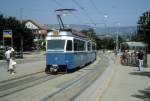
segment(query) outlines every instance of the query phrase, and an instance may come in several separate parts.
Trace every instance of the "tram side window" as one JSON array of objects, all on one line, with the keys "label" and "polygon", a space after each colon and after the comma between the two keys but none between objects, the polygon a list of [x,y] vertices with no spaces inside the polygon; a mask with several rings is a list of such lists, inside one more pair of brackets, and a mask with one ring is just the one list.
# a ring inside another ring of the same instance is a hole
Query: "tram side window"
[{"label": "tram side window", "polygon": [[95,44],[92,44],[92,50],[96,50],[96,48]]},{"label": "tram side window", "polygon": [[88,41],[88,51],[91,51],[91,45]]},{"label": "tram side window", "polygon": [[74,39],[74,51],[78,51],[78,40]]},{"label": "tram side window", "polygon": [[75,38],[74,43],[74,51],[85,51],[85,42],[80,40],[76,40]]},{"label": "tram side window", "polygon": [[72,51],[72,42],[73,41],[69,40],[68,39],[67,44],[66,50],[68,51]]}]

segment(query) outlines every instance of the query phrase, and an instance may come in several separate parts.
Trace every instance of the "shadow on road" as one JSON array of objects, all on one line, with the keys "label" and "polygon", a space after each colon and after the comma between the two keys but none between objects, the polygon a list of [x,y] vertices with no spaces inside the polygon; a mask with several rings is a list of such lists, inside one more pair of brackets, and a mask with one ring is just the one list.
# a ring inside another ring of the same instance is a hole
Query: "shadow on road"
[{"label": "shadow on road", "polygon": [[140,71],[142,72],[134,72],[128,73],[132,75],[133,75],[146,76],[150,78],[150,72],[144,71]]},{"label": "shadow on road", "polygon": [[137,94],[131,96],[141,99],[143,99],[143,101],[150,101],[150,87],[147,88],[143,90],[139,90],[137,91],[141,94]]},{"label": "shadow on road", "polygon": [[[150,87],[147,87],[149,88],[145,88],[144,90],[138,90],[139,93],[137,94],[131,95],[131,96],[141,99],[143,99],[143,101],[150,101]],[[142,71],[140,72],[132,72],[128,74],[134,75],[145,76],[150,78],[150,72]]]}]

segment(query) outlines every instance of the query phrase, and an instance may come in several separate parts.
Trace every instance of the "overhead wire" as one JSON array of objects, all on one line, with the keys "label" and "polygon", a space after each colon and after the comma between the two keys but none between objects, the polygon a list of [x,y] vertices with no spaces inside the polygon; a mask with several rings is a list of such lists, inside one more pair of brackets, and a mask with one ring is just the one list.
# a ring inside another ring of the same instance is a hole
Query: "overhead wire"
[{"label": "overhead wire", "polygon": [[84,12],[91,23],[91,24],[96,25],[96,24],[92,18],[90,16],[85,8],[79,4],[76,0],[72,0],[73,2],[74,3]]},{"label": "overhead wire", "polygon": [[[75,19],[79,21],[77,22],[83,23],[83,22],[77,15],[72,12],[69,14],[72,14]],[[63,8],[65,8],[65,6],[61,4],[61,3],[56,0],[51,0],[54,2],[59,6]]]},{"label": "overhead wire", "polygon": [[[103,17],[104,19],[107,18],[109,16],[107,14],[99,10],[99,9],[96,5],[93,0],[89,0],[90,2],[90,3],[97,13],[98,15]],[[100,24],[104,24],[106,28],[106,24],[104,23],[98,23],[100,22],[96,23],[96,25]],[[104,21],[105,21],[106,20],[104,20]]]},{"label": "overhead wire", "polygon": [[64,7],[62,4],[55,0],[51,0],[54,1],[58,6],[63,7]]},{"label": "overhead wire", "polygon": [[91,4],[97,13],[101,16],[102,15],[106,15],[106,14],[99,10],[99,9],[96,5],[93,0],[88,0],[92,3]]}]

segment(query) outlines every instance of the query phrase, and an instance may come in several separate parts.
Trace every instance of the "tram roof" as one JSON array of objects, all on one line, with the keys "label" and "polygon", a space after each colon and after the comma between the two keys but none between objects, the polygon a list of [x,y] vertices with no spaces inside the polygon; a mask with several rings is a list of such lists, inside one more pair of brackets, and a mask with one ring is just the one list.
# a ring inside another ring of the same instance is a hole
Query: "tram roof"
[{"label": "tram roof", "polygon": [[58,30],[49,32],[47,35],[48,36],[76,36],[86,38],[88,38],[86,35],[78,31],[70,29],[64,29],[62,30]]},{"label": "tram roof", "polygon": [[145,47],[149,46],[145,43],[141,42],[124,42],[121,44],[127,44],[129,46],[137,46]]}]

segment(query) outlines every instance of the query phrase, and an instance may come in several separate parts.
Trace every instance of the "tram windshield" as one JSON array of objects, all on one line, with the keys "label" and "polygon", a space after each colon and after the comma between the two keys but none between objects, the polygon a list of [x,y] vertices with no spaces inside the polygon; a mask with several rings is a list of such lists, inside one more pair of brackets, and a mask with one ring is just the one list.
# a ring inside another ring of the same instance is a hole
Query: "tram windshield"
[{"label": "tram windshield", "polygon": [[65,40],[48,40],[47,43],[47,50],[64,50],[65,42]]}]

